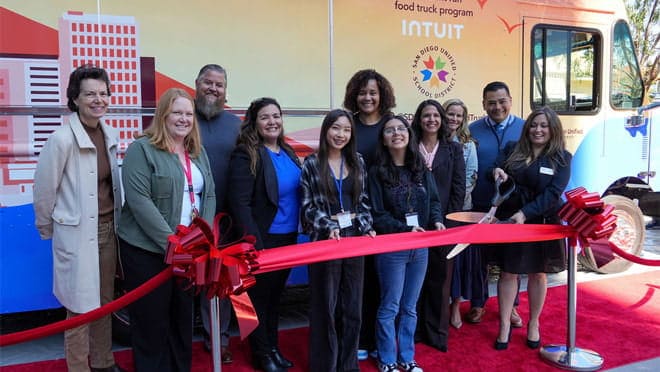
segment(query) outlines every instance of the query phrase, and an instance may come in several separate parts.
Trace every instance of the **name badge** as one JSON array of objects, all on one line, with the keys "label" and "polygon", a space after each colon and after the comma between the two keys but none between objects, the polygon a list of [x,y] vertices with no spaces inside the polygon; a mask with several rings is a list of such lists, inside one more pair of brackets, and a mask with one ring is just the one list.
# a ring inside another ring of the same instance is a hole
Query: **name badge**
[{"label": "name badge", "polygon": [[344,212],[340,213],[337,213],[337,218],[340,229],[346,228],[352,226],[352,221],[350,212]]},{"label": "name badge", "polygon": [[554,172],[552,168],[542,167],[540,167],[540,173],[546,175],[554,175]]},{"label": "name badge", "polygon": [[419,226],[418,219],[418,215],[415,213],[407,213],[406,216],[406,222],[407,226],[409,226],[414,227]]}]

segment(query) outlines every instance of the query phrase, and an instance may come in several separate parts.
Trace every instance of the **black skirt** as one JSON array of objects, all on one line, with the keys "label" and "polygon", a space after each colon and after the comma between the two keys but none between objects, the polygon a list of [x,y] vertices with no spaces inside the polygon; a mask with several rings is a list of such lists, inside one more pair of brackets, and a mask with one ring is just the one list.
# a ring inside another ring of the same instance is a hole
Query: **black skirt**
[{"label": "black skirt", "polygon": [[494,248],[496,261],[501,270],[508,273],[523,274],[544,272],[545,273],[555,273],[560,272],[566,269],[566,248],[565,239],[535,242],[513,243],[506,245],[502,244]]}]

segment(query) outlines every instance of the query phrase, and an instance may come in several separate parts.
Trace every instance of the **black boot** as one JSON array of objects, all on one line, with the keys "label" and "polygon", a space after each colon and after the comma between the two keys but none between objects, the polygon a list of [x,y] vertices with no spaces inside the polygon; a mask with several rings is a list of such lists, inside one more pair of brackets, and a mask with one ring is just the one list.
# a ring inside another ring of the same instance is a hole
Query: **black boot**
[{"label": "black boot", "polygon": [[286,372],[286,369],[280,367],[278,363],[274,359],[271,353],[264,354],[253,356],[253,367],[258,370],[266,372]]},{"label": "black boot", "polygon": [[272,349],[270,355],[271,355],[273,360],[281,367],[286,369],[291,368],[295,365],[289,360],[285,358],[277,348],[273,348],[275,349]]}]

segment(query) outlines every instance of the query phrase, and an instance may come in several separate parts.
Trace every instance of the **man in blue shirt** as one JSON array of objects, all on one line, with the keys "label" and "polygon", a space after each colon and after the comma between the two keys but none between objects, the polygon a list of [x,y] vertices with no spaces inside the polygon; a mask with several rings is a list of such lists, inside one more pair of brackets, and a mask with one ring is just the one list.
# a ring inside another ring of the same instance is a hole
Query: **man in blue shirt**
[{"label": "man in blue shirt", "polygon": [[[486,174],[494,169],[496,160],[503,150],[507,142],[519,140],[524,123],[523,119],[510,113],[512,102],[512,98],[508,87],[504,82],[494,81],[484,86],[482,106],[488,115],[470,124],[469,128],[472,135],[477,141],[478,174],[475,187],[472,192],[473,211],[486,212],[491,208],[491,200],[495,192],[495,186],[492,178]],[[482,264],[480,268],[473,268],[471,275],[473,294],[471,300],[471,309],[465,318],[468,322],[479,323],[485,313],[484,306],[488,296],[488,258],[487,250],[483,246],[479,248]],[[522,327],[522,320],[514,307],[511,318],[511,326],[516,327]]]}]

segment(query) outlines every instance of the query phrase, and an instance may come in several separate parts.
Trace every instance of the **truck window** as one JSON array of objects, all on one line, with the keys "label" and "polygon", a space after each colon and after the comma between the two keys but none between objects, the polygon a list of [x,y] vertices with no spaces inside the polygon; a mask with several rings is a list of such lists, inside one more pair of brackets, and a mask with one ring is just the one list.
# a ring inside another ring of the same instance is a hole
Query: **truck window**
[{"label": "truck window", "polygon": [[610,102],[613,107],[617,109],[627,109],[639,107],[642,103],[643,94],[644,90],[641,75],[636,57],[632,40],[628,26],[625,21],[618,21],[614,26],[611,77]]},{"label": "truck window", "polygon": [[533,30],[531,63],[532,85],[532,107],[549,106],[559,113],[595,113],[599,106],[600,69],[599,64],[602,47],[602,37],[596,32],[540,25]]}]

